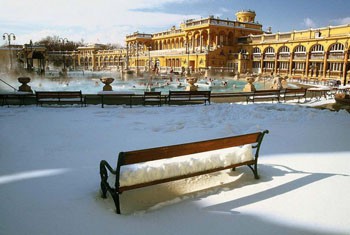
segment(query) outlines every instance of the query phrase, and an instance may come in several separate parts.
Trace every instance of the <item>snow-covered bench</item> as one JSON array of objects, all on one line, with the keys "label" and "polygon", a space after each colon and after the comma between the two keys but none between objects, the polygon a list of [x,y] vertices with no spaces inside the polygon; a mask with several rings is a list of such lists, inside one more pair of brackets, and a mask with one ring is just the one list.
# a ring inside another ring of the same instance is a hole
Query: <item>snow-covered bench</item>
[{"label": "snow-covered bench", "polygon": [[280,90],[255,90],[252,95],[248,96],[247,97],[247,104],[250,101],[254,103],[256,99],[262,99],[266,100],[267,99],[271,99],[272,101],[277,100],[279,103],[280,94]]},{"label": "snow-covered bench", "polygon": [[210,101],[211,91],[169,91],[168,100],[168,104],[182,102],[201,102],[205,101],[205,105],[207,101],[210,105]]},{"label": "snow-covered bench", "polygon": [[306,95],[307,89],[305,88],[286,88],[280,92],[280,98],[283,98],[285,103],[286,101],[286,99],[289,98],[298,98],[298,102],[300,102],[300,99],[303,98],[306,100]]},{"label": "snow-covered bench", "polygon": [[63,103],[67,104],[80,103],[82,107],[84,104],[86,107],[86,101],[85,96],[83,96],[81,91],[35,91],[37,105],[41,105],[45,103],[49,104],[50,103],[59,104],[63,104]]},{"label": "snow-covered bench", "polygon": [[[261,132],[210,140],[146,149],[119,153],[116,169],[112,168],[105,159],[100,162],[101,189],[103,198],[106,198],[108,191],[114,200],[116,211],[120,215],[120,209],[119,194],[125,191],[148,186],[177,180],[232,168],[233,169],[239,166],[246,165],[252,170],[256,179],[259,178],[257,166],[258,162],[259,152],[263,137],[270,131],[266,130]],[[116,176],[114,189],[108,182],[108,171]]]},{"label": "snow-covered bench", "polygon": [[143,105],[150,104],[158,104],[160,107],[162,103],[162,97],[161,92],[144,92],[144,94],[142,98],[143,100]]}]

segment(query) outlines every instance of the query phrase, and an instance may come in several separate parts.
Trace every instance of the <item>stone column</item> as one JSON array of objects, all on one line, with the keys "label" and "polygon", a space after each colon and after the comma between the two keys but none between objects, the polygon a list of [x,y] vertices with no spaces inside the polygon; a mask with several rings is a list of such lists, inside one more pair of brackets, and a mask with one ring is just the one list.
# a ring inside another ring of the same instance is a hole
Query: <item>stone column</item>
[{"label": "stone column", "polygon": [[343,83],[344,87],[346,85],[347,71],[348,55],[348,51],[346,46],[346,49],[344,53],[344,57],[343,61],[344,59],[343,68],[343,74],[342,74],[344,79]]},{"label": "stone column", "polygon": [[304,76],[307,78],[308,78],[309,74],[309,61],[311,53],[309,52],[307,52],[306,57],[305,72]]},{"label": "stone column", "polygon": [[322,77],[325,78],[326,77],[327,65],[328,53],[326,50],[324,53],[324,59],[323,66]]},{"label": "stone column", "polygon": [[202,53],[203,39],[202,30],[200,30],[200,53]]},{"label": "stone column", "polygon": [[192,53],[196,52],[195,51],[195,37],[193,34],[191,39],[192,45]]},{"label": "stone column", "polygon": [[294,52],[291,52],[290,55],[289,65],[288,74],[290,77],[292,75],[292,71],[293,63]]},{"label": "stone column", "polygon": [[208,37],[207,40],[207,45],[209,49],[211,45],[210,46],[210,41],[211,35],[209,29],[207,32]]}]

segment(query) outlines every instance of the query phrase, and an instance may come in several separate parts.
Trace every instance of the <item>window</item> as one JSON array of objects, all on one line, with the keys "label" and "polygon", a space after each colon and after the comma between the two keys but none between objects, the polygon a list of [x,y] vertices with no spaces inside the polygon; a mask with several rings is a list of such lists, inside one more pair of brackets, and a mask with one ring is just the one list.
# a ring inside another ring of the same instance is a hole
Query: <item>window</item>
[{"label": "window", "polygon": [[306,52],[306,47],[301,45],[300,45],[296,47],[294,51],[296,53],[305,54]]},{"label": "window", "polygon": [[279,53],[284,54],[289,54],[289,52],[290,52],[288,47],[287,46],[283,46],[279,49]]},{"label": "window", "polygon": [[287,62],[280,62],[279,65],[279,69],[286,70],[289,68],[289,63]]},{"label": "window", "polygon": [[260,48],[256,47],[254,48],[253,49],[253,53],[256,54],[261,54],[261,52]]},{"label": "window", "polygon": [[270,47],[268,47],[267,49],[266,47],[265,54],[274,54],[275,52],[274,48]]},{"label": "window", "polygon": [[273,69],[274,67],[274,62],[270,62],[266,61],[268,62],[264,62],[264,68],[269,69]]},{"label": "window", "polygon": [[257,62],[253,62],[253,68],[260,68],[261,67],[261,63],[256,61]]},{"label": "window", "polygon": [[294,65],[294,69],[297,70],[304,70],[305,68],[305,63],[301,62],[295,62]]},{"label": "window", "polygon": [[322,45],[318,44],[314,45],[311,49],[311,53],[324,53],[324,47]]},{"label": "window", "polygon": [[342,63],[329,63],[329,70],[332,71],[339,71],[337,72],[342,71]]},{"label": "window", "polygon": [[344,52],[344,45],[340,43],[335,43],[337,44],[333,44],[330,49],[330,52]]}]

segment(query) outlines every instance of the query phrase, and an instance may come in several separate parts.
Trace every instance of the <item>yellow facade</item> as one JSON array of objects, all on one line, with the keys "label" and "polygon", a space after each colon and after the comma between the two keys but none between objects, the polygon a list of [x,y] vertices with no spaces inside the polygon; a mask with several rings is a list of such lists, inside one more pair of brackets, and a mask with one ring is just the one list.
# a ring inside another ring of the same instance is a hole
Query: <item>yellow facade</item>
[{"label": "yellow facade", "polygon": [[276,74],[286,76],[320,80],[333,79],[337,79],[348,82],[348,75],[350,75],[349,66],[349,53],[350,25],[344,25],[342,26],[331,26],[323,28],[313,29],[283,33],[257,35],[249,37],[248,42],[245,47],[250,56],[249,60],[250,64],[251,72],[266,74]]},{"label": "yellow facade", "polygon": [[244,73],[271,74],[312,79],[338,79],[347,82],[350,68],[348,60],[349,54],[350,25],[336,26],[274,34],[263,32],[262,25],[255,21],[255,11],[248,11],[236,12],[236,20],[223,19],[212,17],[187,20],[177,27],[173,26],[166,31],[150,34],[136,32],[126,36],[126,48],[118,50],[104,50],[96,46],[78,48],[79,64],[85,68],[95,70],[117,67],[121,70],[141,72],[155,69],[161,73],[172,71],[180,73],[206,72],[230,72],[234,74]]},{"label": "yellow facade", "polygon": [[[85,68],[93,70],[104,69],[107,67],[118,65],[123,69],[137,71],[145,71],[156,68],[161,72],[171,71],[180,72],[189,70],[195,72],[211,69],[212,70],[221,70],[229,69],[233,71],[233,67],[227,66],[228,61],[239,38],[243,36],[262,34],[262,25],[255,21],[255,12],[251,11],[243,11],[236,16],[243,21],[215,18],[213,16],[196,20],[194,19],[187,20],[178,27],[172,26],[169,30],[152,34],[147,34],[136,32],[130,35],[126,36],[126,47],[121,51],[116,50],[107,52],[100,51],[97,46],[84,47],[78,48],[79,64]],[[109,61],[106,63],[101,63],[101,61]]]}]

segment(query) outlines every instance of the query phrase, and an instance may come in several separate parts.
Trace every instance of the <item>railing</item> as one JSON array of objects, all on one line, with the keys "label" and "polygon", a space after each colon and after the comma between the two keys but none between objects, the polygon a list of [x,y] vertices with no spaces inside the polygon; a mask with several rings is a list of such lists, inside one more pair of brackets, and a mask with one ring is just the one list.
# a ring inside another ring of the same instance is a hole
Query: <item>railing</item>
[{"label": "railing", "polygon": [[307,57],[305,53],[295,53],[294,55],[294,59],[301,59],[306,60],[306,56]]},{"label": "railing", "polygon": [[344,53],[332,53],[332,51],[329,55],[328,59],[334,59],[343,60],[344,58]]},{"label": "railing", "polygon": [[310,60],[311,59],[318,59],[319,60],[324,59],[324,53],[322,52],[311,52]]},{"label": "railing", "polygon": [[1,83],[2,82],[13,89],[15,90],[13,91],[18,91],[16,88],[4,81],[5,80],[0,79]]},{"label": "railing", "polygon": [[264,59],[270,60],[274,60],[275,58],[275,54],[265,54],[264,57]]},{"label": "railing", "polygon": [[283,53],[279,54],[278,59],[283,60],[287,60],[288,59],[289,61],[290,57],[290,54],[288,53],[284,53],[282,54]]}]

